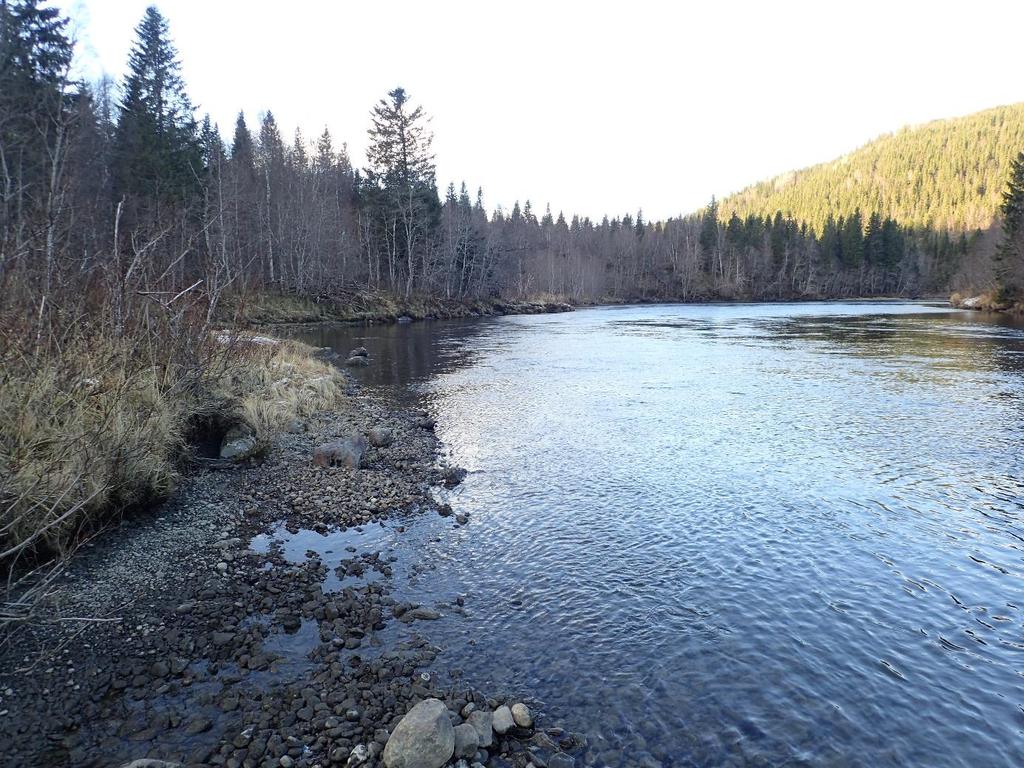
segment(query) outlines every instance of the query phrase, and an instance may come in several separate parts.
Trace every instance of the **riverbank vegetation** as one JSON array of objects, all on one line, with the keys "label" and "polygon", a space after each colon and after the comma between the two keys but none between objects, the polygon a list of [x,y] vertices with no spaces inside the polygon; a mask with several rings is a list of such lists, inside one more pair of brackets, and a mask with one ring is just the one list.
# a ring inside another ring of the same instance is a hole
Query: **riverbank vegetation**
[{"label": "riverbank vegetation", "polygon": [[705,210],[652,223],[640,211],[595,219],[524,202],[488,210],[483,189],[464,183],[438,190],[428,116],[401,87],[390,91],[369,113],[367,163],[357,169],[343,144],[325,130],[310,140],[300,132],[285,138],[272,111],[264,112],[255,125],[242,113],[229,129],[195,117],[165,17],[151,7],[140,24],[124,82],[76,83],[67,75],[72,55],[61,17],[34,1],[6,3],[6,24],[20,48],[4,71],[4,140],[8,172],[4,210],[4,276],[37,261],[47,284],[105,270],[128,272],[141,256],[169,295],[188,289],[202,296],[220,317],[224,298],[239,306],[267,305],[266,293],[306,305],[308,319],[346,313],[344,299],[367,308],[368,299],[528,300],[542,293],[576,302],[643,300],[771,299],[944,294],[984,288],[993,281],[999,192],[1010,160],[1024,134],[1024,107],[1013,107],[899,132],[843,160],[710,204]]},{"label": "riverbank vegetation", "polygon": [[230,429],[248,441],[246,455],[260,453],[276,433],[319,410],[337,406],[342,401],[342,379],[336,368],[315,358],[305,345],[235,332],[182,327],[190,320],[186,312],[176,317],[134,318],[121,336],[97,331],[94,326],[56,338],[35,339],[32,326],[5,327],[0,369],[0,564],[9,566],[42,553],[60,553],[105,521],[109,514],[166,497],[190,458],[189,440],[213,438],[217,444]]},{"label": "riverbank vegetation", "polygon": [[[261,439],[296,412],[331,402],[338,394],[330,373],[294,346],[218,343],[215,328],[245,323],[445,317],[559,309],[564,301],[771,299],[928,294],[991,287],[1014,292],[1021,261],[1020,245],[999,249],[992,188],[1010,146],[1024,135],[1024,108],[1009,108],[955,128],[959,137],[978,132],[985,158],[970,160],[973,145],[941,139],[947,126],[907,132],[869,163],[868,192],[821,198],[819,187],[850,188],[839,169],[799,177],[784,191],[809,190],[791,204],[757,191],[667,221],[647,221],[641,211],[597,220],[521,203],[488,211],[483,190],[463,183],[438,190],[428,117],[405,90],[396,87],[371,108],[366,165],[357,169],[343,144],[325,130],[310,141],[300,132],[287,139],[269,109],[254,126],[241,112],[229,131],[195,114],[166,19],[152,6],[138,25],[124,82],[82,83],[73,77],[74,50],[63,15],[40,0],[0,2],[0,401],[0,552],[10,555],[41,547],[60,550],[96,509],[131,505],[170,488],[187,432],[214,412],[246,421]],[[899,169],[923,168],[952,145],[959,149],[944,171],[908,186]],[[1007,243],[1019,242],[1018,208],[1004,209]],[[281,374],[302,369],[301,385]],[[877,191],[887,187],[903,190],[893,198]],[[289,404],[282,411],[267,410],[267,402]],[[796,203],[816,199],[814,211]]]}]

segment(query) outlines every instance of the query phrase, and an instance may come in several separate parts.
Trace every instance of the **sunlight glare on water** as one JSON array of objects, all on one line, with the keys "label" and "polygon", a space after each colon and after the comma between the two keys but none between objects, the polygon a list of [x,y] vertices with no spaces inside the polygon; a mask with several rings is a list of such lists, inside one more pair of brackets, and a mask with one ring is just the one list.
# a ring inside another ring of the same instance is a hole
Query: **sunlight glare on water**
[{"label": "sunlight glare on water", "polygon": [[427,637],[446,649],[441,660],[478,687],[534,697],[553,719],[589,736],[588,761],[596,765],[716,765],[720,764],[1017,765],[1024,763],[1024,455],[1024,328],[1003,319],[914,303],[859,303],[671,306],[594,308],[567,314],[389,328],[318,330],[306,340],[338,347],[365,343],[374,360],[364,383],[414,392],[434,412],[449,459],[470,471],[451,503],[472,516],[465,533],[431,542],[419,556],[431,564],[407,590],[423,603],[465,595],[467,614],[432,623]]}]

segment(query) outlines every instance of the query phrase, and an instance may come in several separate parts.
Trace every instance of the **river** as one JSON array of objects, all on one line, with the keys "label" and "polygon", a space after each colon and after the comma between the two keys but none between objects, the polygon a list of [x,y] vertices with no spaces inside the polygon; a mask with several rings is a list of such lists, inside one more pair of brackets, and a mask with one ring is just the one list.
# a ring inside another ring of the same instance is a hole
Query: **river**
[{"label": "river", "polygon": [[425,537],[395,589],[440,601],[465,596],[465,615],[447,615],[422,630],[445,651],[438,662],[481,689],[529,694],[551,718],[588,735],[592,759],[599,765],[1021,765],[1024,756],[1024,327],[1004,318],[912,302],[600,307],[562,314],[362,328],[315,328],[304,340],[344,351],[361,343],[374,363],[354,372],[366,385],[430,409],[449,459],[469,472],[447,501],[471,521],[450,535]]}]

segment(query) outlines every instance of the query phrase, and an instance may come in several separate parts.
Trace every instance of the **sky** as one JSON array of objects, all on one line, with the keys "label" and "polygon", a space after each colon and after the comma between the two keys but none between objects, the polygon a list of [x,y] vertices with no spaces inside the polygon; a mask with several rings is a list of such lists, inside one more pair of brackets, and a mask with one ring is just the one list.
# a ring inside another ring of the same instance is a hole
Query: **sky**
[{"label": "sky", "polygon": [[[760,179],[837,157],[877,136],[907,125],[1024,100],[1019,53],[1024,6],[1020,0],[803,2],[556,2],[477,0],[427,3],[401,0],[304,0],[287,4],[250,0],[164,0],[156,3],[168,20],[191,98],[230,137],[239,109],[255,129],[261,114],[271,109],[287,136],[298,127],[311,139],[328,127],[336,143],[346,142],[355,165],[363,164],[371,106],[399,84],[431,115],[439,186],[465,181],[472,191],[482,185],[488,209],[530,199],[538,215],[545,207],[598,218],[642,210],[649,221],[690,212]],[[150,0],[56,0],[71,17],[79,46],[79,73],[85,77],[122,76],[136,26]]]}]

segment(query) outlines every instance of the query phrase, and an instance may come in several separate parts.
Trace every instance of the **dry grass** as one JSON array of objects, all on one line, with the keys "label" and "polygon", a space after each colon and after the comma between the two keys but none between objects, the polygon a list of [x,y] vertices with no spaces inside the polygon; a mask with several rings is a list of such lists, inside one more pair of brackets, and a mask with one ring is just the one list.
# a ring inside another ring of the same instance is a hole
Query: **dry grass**
[{"label": "dry grass", "polygon": [[272,344],[248,344],[246,334],[234,334],[230,343],[236,350],[236,362],[209,383],[213,409],[217,415],[246,424],[253,430],[261,447],[266,447],[273,435],[297,418],[303,418],[337,405],[343,397],[341,374],[332,366],[314,357],[309,346],[293,341],[282,341]]},{"label": "dry grass", "polygon": [[312,357],[312,349],[293,342],[254,345],[238,334],[219,341],[213,337],[186,356],[171,342],[150,345],[137,339],[112,339],[108,334],[93,336],[83,333],[44,353],[27,354],[8,343],[0,355],[0,564],[28,555],[63,552],[87,530],[112,513],[165,496],[174,488],[186,449],[186,436],[198,420],[215,418],[221,423],[247,423],[262,447],[268,446],[275,432],[294,419],[335,405],[342,396],[340,373],[327,364]]}]

